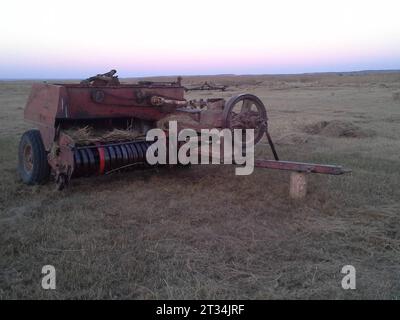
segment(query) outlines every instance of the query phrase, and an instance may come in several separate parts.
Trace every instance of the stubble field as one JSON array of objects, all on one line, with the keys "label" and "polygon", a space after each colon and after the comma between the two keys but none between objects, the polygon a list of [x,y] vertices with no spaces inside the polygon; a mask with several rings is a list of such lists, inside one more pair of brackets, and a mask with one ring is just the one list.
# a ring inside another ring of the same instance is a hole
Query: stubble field
[{"label": "stubble field", "polygon": [[[23,110],[32,81],[0,81],[0,299],[164,299],[312,299],[400,299],[400,73],[349,73],[288,76],[225,76],[184,78],[184,84],[197,84],[206,80],[230,86],[226,92],[190,92],[187,98],[228,97],[245,91],[259,96],[267,107],[270,131],[281,159],[342,165],[353,170],[352,174],[341,176],[310,175],[308,195],[303,202],[291,201],[288,195],[289,173],[258,168],[251,176],[235,176],[233,167],[213,165],[187,168],[162,168],[74,180],[67,190],[58,193],[52,183],[41,186],[27,186],[21,183],[16,172],[18,143],[22,133],[31,127],[23,121]],[[45,291],[41,287],[42,265],[55,265],[58,289]],[[357,290],[341,289],[341,267],[351,264],[356,268]],[[256,148],[257,158],[272,158],[263,140]]]}]

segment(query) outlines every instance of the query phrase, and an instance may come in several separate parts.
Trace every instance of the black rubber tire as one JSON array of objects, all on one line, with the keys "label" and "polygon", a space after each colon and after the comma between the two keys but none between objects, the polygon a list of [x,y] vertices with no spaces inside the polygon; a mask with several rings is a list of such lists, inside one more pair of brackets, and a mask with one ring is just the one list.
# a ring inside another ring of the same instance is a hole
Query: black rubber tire
[{"label": "black rubber tire", "polygon": [[[18,155],[18,171],[21,178],[24,183],[30,185],[38,184],[42,184],[48,180],[50,173],[50,167],[48,163],[47,157],[47,153],[43,144],[42,138],[39,130],[34,129],[25,132],[22,136],[20,141]],[[32,154],[32,168],[29,172],[25,167],[24,162],[24,151],[27,145],[30,145]]]}]

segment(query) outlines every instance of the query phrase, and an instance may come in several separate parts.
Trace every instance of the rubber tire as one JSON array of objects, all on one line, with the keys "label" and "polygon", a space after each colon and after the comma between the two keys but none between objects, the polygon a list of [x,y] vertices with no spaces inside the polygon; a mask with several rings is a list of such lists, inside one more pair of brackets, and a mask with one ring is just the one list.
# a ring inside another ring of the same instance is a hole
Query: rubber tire
[{"label": "rubber tire", "polygon": [[[43,144],[41,136],[40,131],[36,129],[31,130],[27,131],[22,135],[19,146],[18,157],[18,172],[21,178],[24,183],[29,185],[42,184],[47,181],[50,175],[50,167],[48,163],[47,157],[47,153]],[[23,163],[24,149],[27,144],[30,144],[32,149],[33,155],[33,167],[31,172],[26,171]]]}]

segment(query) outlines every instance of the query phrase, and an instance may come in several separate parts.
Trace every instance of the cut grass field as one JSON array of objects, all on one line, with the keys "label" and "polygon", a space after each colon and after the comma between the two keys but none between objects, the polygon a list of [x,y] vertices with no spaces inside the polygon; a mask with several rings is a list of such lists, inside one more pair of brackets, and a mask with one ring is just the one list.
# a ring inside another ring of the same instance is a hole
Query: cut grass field
[{"label": "cut grass field", "polygon": [[[251,176],[235,176],[233,167],[212,165],[187,168],[155,169],[74,180],[69,189],[57,193],[52,183],[42,186],[26,186],[21,183],[16,172],[17,147],[21,134],[31,127],[23,121],[23,109],[30,90],[30,82],[0,82],[0,299],[119,299],[123,298],[136,299],[284,299],[400,299],[400,101],[395,97],[400,87],[400,73],[376,74],[325,74],[290,76],[237,76],[189,77],[183,80],[192,84],[209,80],[230,86],[227,92],[190,92],[188,98],[226,97],[243,92],[257,94],[267,106],[270,131],[282,159],[344,165],[353,170],[352,174],[343,176],[310,175],[308,195],[303,202],[291,201],[288,195],[289,173],[258,168]],[[58,289],[46,291],[41,288],[42,265],[55,265]],[[357,290],[341,289],[341,268],[349,263],[356,268]],[[256,148],[257,158],[272,158],[263,140]]]}]

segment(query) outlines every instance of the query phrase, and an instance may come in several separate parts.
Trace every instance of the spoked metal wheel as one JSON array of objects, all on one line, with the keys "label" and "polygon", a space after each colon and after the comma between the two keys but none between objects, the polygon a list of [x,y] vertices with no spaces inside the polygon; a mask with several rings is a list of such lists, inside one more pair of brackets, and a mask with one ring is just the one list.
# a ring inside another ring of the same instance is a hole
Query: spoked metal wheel
[{"label": "spoked metal wheel", "polygon": [[233,97],[226,102],[223,113],[224,125],[226,128],[233,129],[254,129],[254,145],[260,141],[267,129],[267,115],[265,107],[261,100],[253,94],[241,94]]}]

